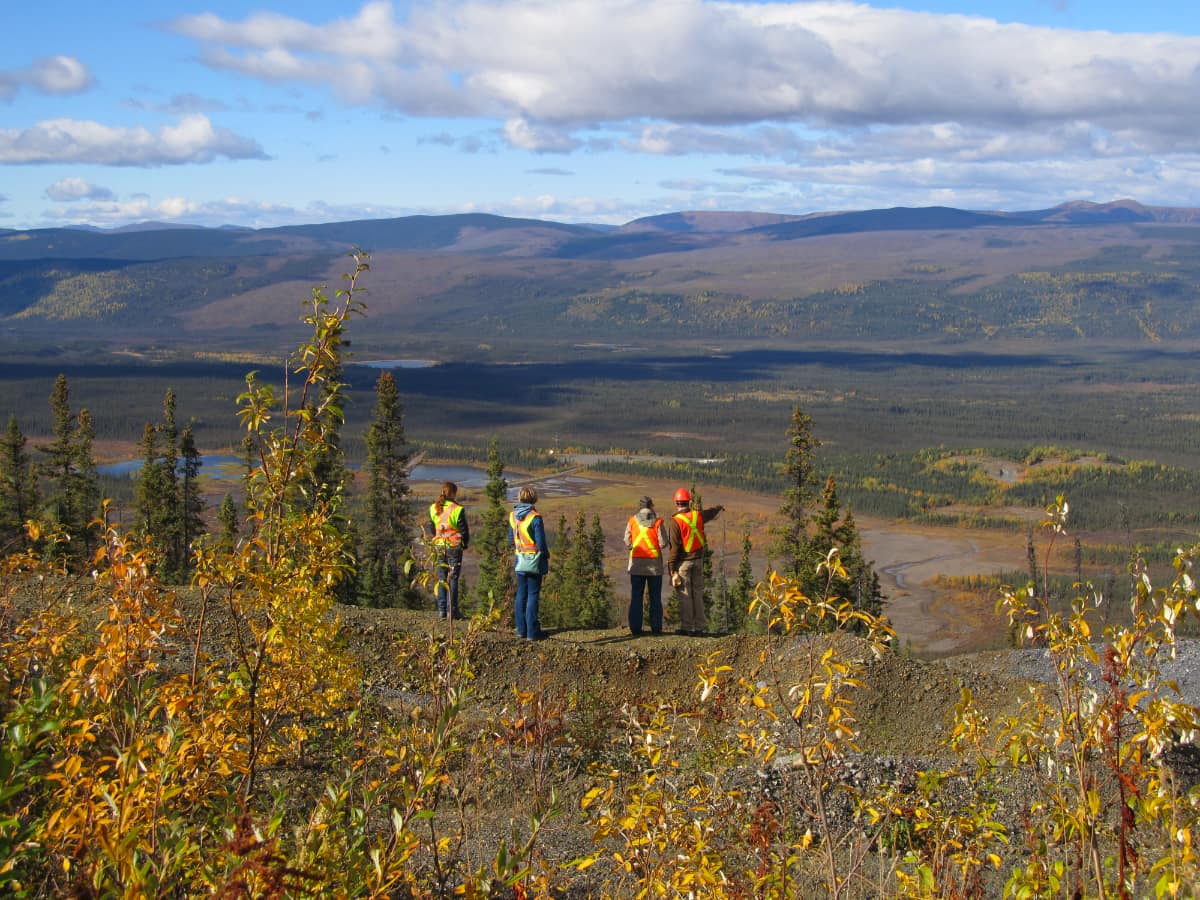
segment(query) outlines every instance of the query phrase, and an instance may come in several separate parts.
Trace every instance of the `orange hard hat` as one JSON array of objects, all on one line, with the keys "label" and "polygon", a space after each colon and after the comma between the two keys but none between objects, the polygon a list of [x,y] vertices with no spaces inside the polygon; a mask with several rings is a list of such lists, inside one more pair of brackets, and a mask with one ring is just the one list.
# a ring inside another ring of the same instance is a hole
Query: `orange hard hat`
[{"label": "orange hard hat", "polygon": [[674,493],[674,500],[676,504],[690,503],[692,499],[692,496],[689,490],[681,487]]}]

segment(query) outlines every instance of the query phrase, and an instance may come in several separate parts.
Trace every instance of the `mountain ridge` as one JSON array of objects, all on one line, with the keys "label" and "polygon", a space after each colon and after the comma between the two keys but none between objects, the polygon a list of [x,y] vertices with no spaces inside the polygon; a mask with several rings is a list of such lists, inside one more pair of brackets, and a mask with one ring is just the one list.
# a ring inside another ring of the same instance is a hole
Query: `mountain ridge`
[{"label": "mountain ridge", "polygon": [[620,259],[713,248],[747,237],[788,240],[839,234],[1048,225],[1092,226],[1149,223],[1180,225],[1200,224],[1200,208],[1149,207],[1128,199],[1104,203],[1069,201],[1044,210],[1006,212],[966,210],[941,206],[819,212],[796,216],[752,211],[682,211],[641,218],[614,228],[479,213],[412,216],[284,226],[256,229],[212,228],[152,222],[132,224],[108,230],[77,226],[0,231],[0,260],[76,259],[154,260],[187,257],[243,257],[325,252],[338,253],[359,247],[369,252],[450,250],[497,255],[519,254],[566,258]]},{"label": "mountain ridge", "polygon": [[272,339],[274,329],[294,327],[296,298],[337,281],[356,248],[369,253],[373,340],[453,339],[465,321],[484,329],[491,341],[621,343],[636,334],[642,340],[750,341],[766,347],[806,340],[883,341],[1112,340],[1121,344],[1200,339],[1200,311],[1191,300],[1200,290],[1200,209],[1152,207],[1120,199],[1109,203],[1071,202],[1043,210],[1004,212],[933,207],[831,212],[792,217],[769,213],[692,211],[649,217],[612,229],[478,213],[340,222],[244,231],[224,229],[145,229],[103,233],[66,228],[0,233],[0,325],[18,342],[166,340],[179,344],[261,344]]}]

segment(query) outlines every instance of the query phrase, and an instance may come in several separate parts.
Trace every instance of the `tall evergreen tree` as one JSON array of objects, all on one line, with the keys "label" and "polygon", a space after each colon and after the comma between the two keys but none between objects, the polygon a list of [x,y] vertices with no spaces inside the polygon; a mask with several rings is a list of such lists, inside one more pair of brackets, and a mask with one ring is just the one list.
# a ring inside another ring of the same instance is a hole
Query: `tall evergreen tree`
[{"label": "tall evergreen tree", "polygon": [[80,523],[79,527],[83,537],[83,559],[89,563],[100,539],[100,530],[94,526],[94,519],[100,514],[101,502],[101,490],[93,450],[95,434],[94,423],[89,410],[85,407],[79,410],[74,440],[74,469],[70,491],[74,498],[76,520]]},{"label": "tall evergreen tree", "polygon": [[731,628],[736,631],[743,630],[749,618],[749,607],[755,588],[751,556],[752,552],[752,543],[749,529],[743,533],[739,563],[735,579],[730,591],[730,614]]},{"label": "tall evergreen tree", "polygon": [[584,608],[589,586],[591,572],[594,566],[593,545],[589,537],[585,512],[581,508],[577,513],[573,529],[573,538],[568,554],[558,562],[562,578],[560,590],[561,620],[564,625],[571,627],[580,626],[584,619]]},{"label": "tall evergreen tree", "polygon": [[27,441],[19,426],[15,416],[10,415],[6,434],[0,441],[0,546],[11,546],[14,542],[23,546],[26,540],[24,526],[26,521],[35,517],[38,500],[37,482],[32,461],[26,447]]},{"label": "tall evergreen tree", "polygon": [[852,602],[858,608],[876,615],[881,614],[883,597],[877,575],[863,555],[860,537],[852,514],[848,511],[843,519],[835,478],[829,475],[822,493],[822,506],[813,516],[815,527],[812,542],[814,555],[826,556],[832,548],[837,548],[846,576],[829,579],[822,577],[812,588],[817,596],[823,595],[827,588],[829,594]]},{"label": "tall evergreen tree", "polygon": [[158,544],[160,555],[165,557],[170,538],[168,525],[170,513],[169,508],[173,501],[167,499],[168,483],[165,475],[160,444],[160,429],[152,423],[146,422],[139,448],[143,464],[138,471],[135,492],[135,525],[141,532],[151,535]]},{"label": "tall evergreen tree", "polygon": [[491,604],[508,606],[515,587],[515,579],[512,551],[508,537],[507,480],[504,476],[504,465],[498,450],[496,439],[492,438],[489,449],[487,473],[489,477],[484,491],[488,502],[482,516],[482,524],[478,538],[472,535],[472,544],[479,552],[478,596],[480,606]]},{"label": "tall evergreen tree", "polygon": [[203,464],[201,454],[196,445],[194,431],[190,424],[184,428],[179,441],[179,493],[181,512],[181,570],[186,573],[192,570],[191,551],[193,542],[205,532],[205,527],[203,515],[206,506],[200,489],[199,472]]},{"label": "tall evergreen tree", "polygon": [[612,624],[613,610],[613,596],[612,583],[606,572],[604,562],[605,538],[599,516],[594,514],[590,530],[585,541],[579,541],[587,546],[586,562],[586,587],[581,599],[579,625],[588,628],[607,628]]},{"label": "tall evergreen tree", "polygon": [[184,536],[184,528],[179,466],[179,433],[176,421],[177,402],[174,390],[168,389],[165,393],[163,405],[163,422],[160,428],[162,439],[160,468],[163,487],[160,501],[162,505],[161,516],[164,527],[161,532],[152,532],[161,541],[164,551],[164,563],[160,570],[163,580],[170,582],[183,581],[186,568],[187,552]]},{"label": "tall evergreen tree", "polygon": [[554,559],[558,561],[549,571],[543,580],[541,599],[540,616],[545,626],[552,628],[561,628],[567,625],[564,615],[565,606],[563,599],[564,580],[562,563],[569,557],[572,545],[572,536],[565,514],[560,514],[557,529],[547,538]]},{"label": "tall evergreen tree", "polygon": [[137,526],[152,536],[159,551],[158,574],[167,583],[181,583],[186,581],[191,565],[191,544],[203,531],[203,500],[199,492],[198,474],[202,463],[191,426],[186,427],[181,437],[176,422],[176,396],[173,390],[167,390],[164,399],[162,424],[146,424],[141,443],[142,462],[135,497]]},{"label": "tall evergreen tree", "polygon": [[69,386],[66,376],[61,374],[56,379],[50,398],[53,440],[37,449],[46,456],[37,467],[39,473],[47,482],[46,506],[50,519],[65,530],[70,539],[65,551],[76,563],[87,564],[96,538],[91,526],[92,520],[99,512],[99,483],[92,452],[94,430],[90,413],[84,408],[76,416],[71,413]]},{"label": "tall evergreen tree", "polygon": [[46,500],[49,515],[54,522],[70,530],[75,526],[75,503],[70,491],[73,476],[76,452],[74,442],[76,424],[70,408],[69,385],[65,375],[60,374],[56,379],[50,399],[53,438],[50,443],[36,447],[45,457],[39,466],[39,472],[50,484]]},{"label": "tall evergreen tree", "polygon": [[[735,630],[730,587],[723,565],[717,565],[713,576],[706,575],[706,601],[705,608],[707,629],[710,633],[721,634],[729,633]],[[709,570],[713,569],[710,557]]]},{"label": "tall evergreen tree", "polygon": [[783,521],[774,530],[776,539],[773,551],[779,562],[779,573],[798,579],[803,585],[806,574],[811,577],[817,561],[814,557],[808,535],[808,527],[815,486],[814,453],[821,443],[812,435],[812,419],[797,406],[793,410],[791,422],[787,431],[789,446],[783,466],[785,480],[784,501],[780,511]]},{"label": "tall evergreen tree", "polygon": [[394,376],[386,370],[376,382],[376,401],[366,436],[367,468],[366,525],[359,565],[358,600],[367,606],[386,606],[403,605],[418,609],[422,605],[420,594],[410,589],[405,576],[405,564],[411,557],[410,545],[413,535],[413,517],[408,480],[412,453],[406,439],[403,421],[403,408]]}]

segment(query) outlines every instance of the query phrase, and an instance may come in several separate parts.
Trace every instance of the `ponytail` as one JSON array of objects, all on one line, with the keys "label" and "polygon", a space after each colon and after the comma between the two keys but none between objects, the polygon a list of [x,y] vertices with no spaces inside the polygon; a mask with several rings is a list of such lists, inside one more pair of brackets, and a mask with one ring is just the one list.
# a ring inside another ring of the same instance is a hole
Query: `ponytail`
[{"label": "ponytail", "polygon": [[457,484],[447,481],[442,484],[440,495],[435,505],[436,512],[440,515],[447,500],[453,500],[457,494]]}]

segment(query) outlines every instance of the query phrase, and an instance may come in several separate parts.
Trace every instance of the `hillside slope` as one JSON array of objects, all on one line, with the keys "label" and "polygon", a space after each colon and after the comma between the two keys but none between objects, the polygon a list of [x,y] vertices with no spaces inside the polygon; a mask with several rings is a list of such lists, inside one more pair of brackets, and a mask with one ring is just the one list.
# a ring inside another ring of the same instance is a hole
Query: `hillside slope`
[{"label": "hillside slope", "polygon": [[318,283],[336,288],[354,246],[371,253],[368,306],[373,325],[360,346],[377,353],[396,352],[402,343],[455,336],[464,323],[491,344],[622,342],[634,333],[644,340],[744,341],[772,347],[810,340],[850,342],[1095,341],[1134,345],[1200,338],[1200,310],[1191,300],[1200,290],[1200,231],[1194,211],[1072,204],[1033,213],[981,213],[948,209],[901,209],[825,214],[780,221],[749,213],[677,214],[608,230],[487,216],[415,217],[244,232],[186,229],[99,233],[68,229],[0,235],[0,323],[9,337],[26,345],[70,341],[266,347],[275,343],[275,330],[295,323],[297,307]]}]

